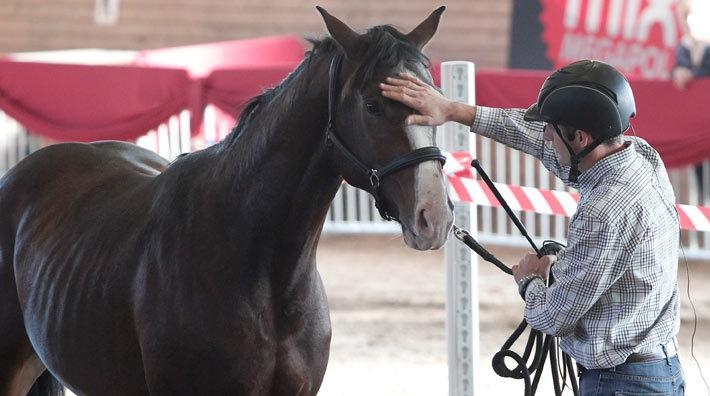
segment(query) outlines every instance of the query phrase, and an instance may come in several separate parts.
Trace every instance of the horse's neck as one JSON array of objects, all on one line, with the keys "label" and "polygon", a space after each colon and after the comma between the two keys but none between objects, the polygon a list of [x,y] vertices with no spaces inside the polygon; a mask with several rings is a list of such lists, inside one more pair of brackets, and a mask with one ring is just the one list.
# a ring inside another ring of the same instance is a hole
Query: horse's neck
[{"label": "horse's neck", "polygon": [[235,227],[239,227],[241,232],[261,233],[269,236],[280,237],[293,245],[280,247],[293,250],[292,255],[315,245],[328,207],[341,181],[340,176],[331,168],[325,143],[325,128],[327,120],[328,70],[328,59],[313,62],[288,82],[279,95],[257,109],[238,139],[224,149],[226,161],[235,165],[228,188],[229,196],[236,198],[229,215]]}]

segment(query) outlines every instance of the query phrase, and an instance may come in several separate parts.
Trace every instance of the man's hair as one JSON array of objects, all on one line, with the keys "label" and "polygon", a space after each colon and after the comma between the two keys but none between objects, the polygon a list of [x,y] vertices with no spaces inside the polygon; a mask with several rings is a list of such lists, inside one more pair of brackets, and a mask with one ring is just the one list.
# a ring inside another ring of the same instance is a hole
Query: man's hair
[{"label": "man's hair", "polygon": [[[577,128],[571,126],[563,125],[558,125],[560,132],[564,135],[566,139],[570,141],[574,139]],[[618,135],[607,138],[601,144],[612,144],[621,141],[623,135]]]}]

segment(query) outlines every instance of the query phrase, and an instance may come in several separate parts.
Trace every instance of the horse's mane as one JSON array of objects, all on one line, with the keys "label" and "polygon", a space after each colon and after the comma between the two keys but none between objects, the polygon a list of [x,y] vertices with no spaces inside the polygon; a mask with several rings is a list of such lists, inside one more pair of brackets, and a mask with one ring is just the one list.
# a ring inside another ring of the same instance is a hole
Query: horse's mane
[{"label": "horse's mane", "polygon": [[281,83],[274,87],[266,90],[261,94],[249,100],[239,115],[239,120],[231,132],[225,139],[225,145],[230,146],[234,143],[249,124],[249,123],[264,107],[263,105],[271,102],[276,98],[284,91],[291,86],[293,81],[305,70],[309,67],[315,55],[322,53],[331,54],[336,48],[335,41],[330,38],[320,40],[308,39],[314,47],[306,53],[304,59],[295,70],[290,73]]},{"label": "horse's mane", "polygon": [[[430,65],[429,59],[400,32],[393,25],[382,25],[370,28],[363,36],[366,51],[361,58],[366,59],[355,72],[354,83],[359,85],[372,79],[377,68],[386,68],[393,69],[399,64],[403,62],[407,64],[423,64],[427,69]],[[239,122],[232,130],[231,134],[226,138],[226,144],[231,146],[248,124],[250,120],[263,109],[263,105],[271,102],[290,86],[293,80],[309,67],[314,57],[321,56],[330,56],[337,52],[342,52],[340,47],[330,36],[320,39],[307,38],[312,45],[312,49],[306,53],[305,58],[293,72],[278,85],[251,99],[245,106],[239,116]]]}]

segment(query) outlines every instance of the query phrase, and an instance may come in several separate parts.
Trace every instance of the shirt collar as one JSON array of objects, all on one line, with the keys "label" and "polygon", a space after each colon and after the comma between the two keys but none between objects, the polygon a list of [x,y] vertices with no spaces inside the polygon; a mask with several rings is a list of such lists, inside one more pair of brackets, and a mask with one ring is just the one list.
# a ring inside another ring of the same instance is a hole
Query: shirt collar
[{"label": "shirt collar", "polygon": [[598,161],[590,168],[580,174],[578,181],[578,188],[582,194],[586,193],[596,186],[606,178],[608,174],[616,170],[625,168],[630,165],[634,158],[633,154],[634,150],[632,147],[633,142],[629,141],[624,141],[624,148],[610,155],[605,157]]}]

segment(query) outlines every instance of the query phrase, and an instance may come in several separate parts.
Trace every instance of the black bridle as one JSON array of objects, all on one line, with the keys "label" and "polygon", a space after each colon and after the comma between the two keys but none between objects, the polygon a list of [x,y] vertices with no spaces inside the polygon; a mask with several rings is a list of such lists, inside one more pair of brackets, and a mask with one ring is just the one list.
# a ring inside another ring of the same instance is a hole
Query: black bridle
[{"label": "black bridle", "polygon": [[387,176],[395,173],[403,169],[426,161],[435,160],[444,165],[446,158],[438,147],[434,146],[422,147],[391,161],[386,165],[379,168],[368,166],[361,161],[335,134],[335,116],[338,93],[338,77],[344,56],[338,53],[331,61],[329,73],[328,114],[328,122],[326,128],[326,146],[336,146],[344,156],[367,176],[370,184],[369,191],[375,200],[375,204],[382,218],[386,220],[398,220],[390,214],[382,195],[380,188],[382,180]]}]

